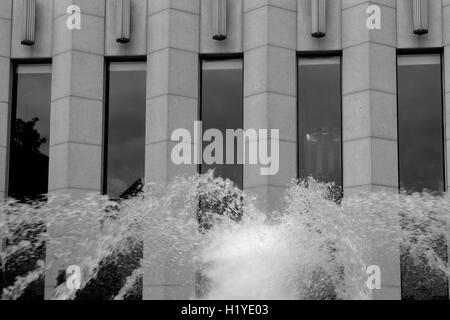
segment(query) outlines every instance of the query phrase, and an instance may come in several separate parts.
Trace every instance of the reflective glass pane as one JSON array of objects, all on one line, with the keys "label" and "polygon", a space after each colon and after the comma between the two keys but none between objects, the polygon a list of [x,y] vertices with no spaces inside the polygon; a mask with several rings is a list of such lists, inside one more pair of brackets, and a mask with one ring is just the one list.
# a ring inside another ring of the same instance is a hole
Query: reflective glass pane
[{"label": "reflective glass pane", "polygon": [[109,90],[107,114],[107,145],[106,168],[107,172],[106,179],[106,193],[113,198],[126,198],[136,194],[141,189],[144,177],[145,157],[145,133],[146,99],[146,62],[111,62],[109,72]]},{"label": "reflective glass pane", "polygon": [[48,192],[49,141],[50,133],[51,80],[51,65],[46,64],[18,65],[15,77],[15,92],[16,102],[12,112],[11,125],[11,136],[8,192],[9,196],[21,200],[36,200],[40,196]]},{"label": "reflective glass pane", "polygon": [[[202,68],[201,119],[203,123],[203,132],[209,129],[217,129],[221,131],[225,141],[226,133],[226,129],[243,129],[243,77],[242,60],[235,60],[226,60],[204,61]],[[237,157],[237,143],[235,143],[235,164],[217,164],[211,165],[203,164],[201,167],[201,173],[205,173],[210,170],[214,170],[216,176],[233,181],[239,189],[243,187],[243,166],[238,164]],[[226,146],[224,142],[223,156],[224,155],[223,163],[226,163]],[[204,148],[211,142],[204,142],[203,148]]]},{"label": "reflective glass pane", "polygon": [[399,157],[400,179],[401,188],[408,191],[444,191],[444,163],[443,130],[442,91],[441,68],[440,55],[416,56],[399,56],[398,77]]},{"label": "reflective glass pane", "polygon": [[299,155],[298,159],[299,179],[312,177],[321,182],[335,183],[337,191],[342,185],[342,168],[341,147],[342,141],[341,137],[342,127],[341,104],[341,69],[339,56],[326,58],[300,58],[298,69],[298,130],[299,134],[298,141]]},{"label": "reflective glass pane", "polygon": [[[398,124],[399,172],[399,184],[401,189],[408,192],[419,192],[426,191],[436,193],[445,191],[444,164],[443,117],[441,63],[441,55],[406,55],[398,57]],[[430,268],[425,265],[416,263],[418,258],[410,254],[408,248],[402,248],[401,266],[402,284],[402,299],[448,299],[448,286],[447,279],[443,273]],[[434,239],[434,250],[439,253],[442,259],[447,260],[447,248],[445,235],[436,235]],[[427,224],[421,224],[418,233],[427,234]]]}]

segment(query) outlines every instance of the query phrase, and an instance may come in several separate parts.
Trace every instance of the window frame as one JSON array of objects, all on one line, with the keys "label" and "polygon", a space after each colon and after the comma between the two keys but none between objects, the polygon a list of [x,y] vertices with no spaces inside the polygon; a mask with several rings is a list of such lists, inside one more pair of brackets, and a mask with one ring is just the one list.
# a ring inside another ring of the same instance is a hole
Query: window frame
[{"label": "window frame", "polygon": [[[101,170],[101,195],[107,195],[108,171],[108,164],[109,122],[109,107],[110,85],[110,68],[111,64],[119,62],[127,63],[128,62],[136,62],[147,63],[147,56],[106,56],[104,62],[104,97],[103,101],[102,134],[102,157],[101,161],[102,165]],[[146,76],[149,71],[146,70]],[[147,123],[144,124],[147,126]],[[147,99],[147,92],[146,97]]]},{"label": "window frame", "polygon": [[445,77],[444,52],[443,48],[421,48],[419,49],[415,48],[413,49],[397,49],[396,56],[396,100],[397,132],[397,171],[398,175],[397,179],[399,192],[403,191],[401,187],[400,164],[400,128],[399,105],[399,94],[398,90],[399,86],[399,57],[404,56],[423,55],[421,56],[432,55],[440,55],[441,83],[441,115],[442,119],[441,123],[442,129],[443,171],[443,193],[448,192],[447,180],[448,170],[446,161],[447,157],[446,136],[446,125],[445,94]]},{"label": "window frame", "polygon": [[[9,198],[10,190],[10,176],[11,172],[10,168],[11,158],[11,150],[12,140],[14,136],[12,120],[16,118],[17,114],[17,104],[18,76],[18,72],[19,66],[28,66],[44,64],[48,64],[52,69],[51,74],[53,78],[53,59],[51,58],[12,58],[10,61],[10,81],[9,100],[7,120],[7,143],[5,173],[5,198]],[[51,116],[51,105],[50,107],[50,118]],[[51,82],[51,86],[53,85]],[[50,128],[51,131],[51,125]]]},{"label": "window frame", "polygon": [[341,178],[341,193],[339,198],[343,198],[345,190],[344,189],[344,134],[343,99],[343,57],[342,50],[328,50],[324,51],[297,51],[296,60],[296,106],[295,110],[296,114],[296,154],[296,177],[300,182],[300,136],[301,132],[299,124],[299,118],[300,114],[299,110],[300,106],[300,94],[299,90],[300,80],[299,64],[301,59],[311,59],[315,58],[322,59],[330,59],[335,58],[339,59],[340,85],[340,113],[341,129],[340,127],[341,143],[340,149],[341,157],[341,166],[340,170]]},{"label": "window frame", "polygon": [[[227,54],[220,53],[216,54],[200,54],[199,57],[198,92],[198,115],[197,117],[198,121],[203,121],[202,115],[203,107],[203,101],[202,97],[203,89],[203,62],[211,62],[227,60],[240,60],[242,63],[242,90],[243,94],[242,99],[242,129],[244,129],[245,121],[245,107],[244,103],[245,99],[245,82],[245,65],[244,54],[240,53],[231,53]],[[202,148],[202,155],[201,164],[197,165],[197,173],[201,174],[202,170],[203,160],[203,145]],[[242,165],[242,174],[241,183],[244,188],[245,183],[244,178],[244,168],[245,164]]]},{"label": "window frame", "polygon": [[[399,58],[402,56],[410,56],[417,55],[415,56],[438,55],[440,59],[441,105],[442,145],[443,155],[442,159],[443,163],[443,183],[444,187],[443,191],[444,195],[448,190],[447,183],[447,160],[446,131],[445,84],[445,77],[444,52],[443,48],[415,48],[411,49],[397,49],[396,54],[396,105],[397,127],[397,154],[398,164],[397,171],[398,175],[397,179],[398,183],[398,192],[400,193],[406,191],[401,189],[400,162],[400,136],[399,97]],[[410,298],[403,293],[404,284],[404,274],[402,271],[403,266],[400,265],[400,286],[402,299]],[[448,278],[446,285],[448,290],[450,284]],[[403,256],[400,251],[400,262],[401,264]]]}]

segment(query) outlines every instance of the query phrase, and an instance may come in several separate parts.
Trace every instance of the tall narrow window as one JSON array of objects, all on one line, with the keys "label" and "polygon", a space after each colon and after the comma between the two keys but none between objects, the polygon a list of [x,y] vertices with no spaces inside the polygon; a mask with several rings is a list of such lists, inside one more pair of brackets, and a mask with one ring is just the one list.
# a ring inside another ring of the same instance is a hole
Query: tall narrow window
[{"label": "tall narrow window", "polygon": [[112,198],[127,198],[134,195],[140,191],[143,183],[145,162],[145,137],[146,93],[146,62],[110,62],[109,67],[108,103],[106,110],[106,131],[104,173],[105,180],[104,185],[104,192]]},{"label": "tall narrow window", "polygon": [[441,61],[440,55],[404,55],[398,57],[398,110],[399,132],[399,152],[400,186],[403,190],[421,192],[425,190],[442,192],[445,188],[444,173],[443,109],[442,96]]},{"label": "tall narrow window", "polygon": [[342,145],[341,76],[340,57],[325,57],[323,58],[300,58],[298,68],[298,134],[298,171],[300,179],[311,177],[321,182],[334,183],[336,196],[340,196],[342,183]]},{"label": "tall narrow window", "polygon": [[51,85],[51,64],[21,64],[16,67],[14,79],[14,96],[15,103],[13,107],[10,126],[11,130],[10,150],[8,195],[20,201],[31,200],[38,200],[40,196],[46,194],[48,190],[49,147],[50,127]]},{"label": "tall narrow window", "polygon": [[[429,54],[427,55],[399,55],[398,60],[398,137],[399,159],[399,185],[402,190],[408,192],[420,192],[424,191],[440,193],[445,191],[444,162],[443,100],[441,66],[441,54]],[[448,299],[448,287],[445,274],[415,265],[412,261],[407,249],[403,248],[402,257],[402,296],[406,299]],[[435,243],[437,252],[441,254],[441,258],[447,259],[447,248],[444,236],[437,236]],[[426,226],[422,225],[424,231]]]},{"label": "tall narrow window", "polygon": [[[231,60],[217,60],[203,61],[202,70],[201,118],[203,125],[203,133],[210,129],[216,129],[220,130],[224,138],[223,160],[221,164],[203,164],[201,167],[201,173],[205,173],[210,170],[214,170],[216,176],[233,181],[237,187],[243,188],[243,168],[242,164],[238,164],[238,147],[237,140],[234,144],[234,151],[235,159],[234,164],[226,164],[226,146],[225,144],[226,130],[231,129],[235,130],[243,128],[243,77],[242,60],[238,59]],[[204,142],[204,148],[211,142]]]},{"label": "tall narrow window", "polygon": [[[199,171],[203,174],[213,170],[215,177],[220,177],[232,181],[236,187],[243,189],[243,166],[238,158],[238,148],[243,148],[243,146],[238,144],[238,139],[234,140],[234,160],[233,164],[227,164],[226,154],[227,148],[233,147],[226,144],[226,130],[230,129],[234,130],[243,129],[243,64],[241,59],[229,59],[227,60],[205,60],[202,62],[201,81],[201,116],[203,135],[207,130],[214,129],[219,130],[224,138],[223,141],[223,148],[221,151],[223,158],[218,161],[219,163],[208,164],[203,161]],[[214,195],[210,198],[208,194],[203,194],[199,200],[199,208],[198,215],[199,223],[203,230],[209,230],[213,222],[207,213],[212,212],[222,215],[224,210],[234,196],[230,195],[227,199],[218,198]],[[202,297],[208,292],[210,284],[208,279],[199,271],[197,274],[197,296]],[[203,151],[213,141],[203,141]],[[235,208],[236,218],[240,216],[240,212],[241,208]],[[214,153],[214,157],[218,157]]]}]

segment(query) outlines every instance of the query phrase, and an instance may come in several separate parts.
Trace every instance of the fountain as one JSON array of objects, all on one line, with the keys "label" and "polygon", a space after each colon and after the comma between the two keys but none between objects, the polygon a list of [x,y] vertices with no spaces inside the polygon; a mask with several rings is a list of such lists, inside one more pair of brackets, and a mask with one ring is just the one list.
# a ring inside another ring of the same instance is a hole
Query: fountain
[{"label": "fountain", "polygon": [[[0,205],[0,228],[6,246],[0,257],[3,273],[3,299],[25,299],[42,297],[44,276],[52,279],[46,287],[46,296],[55,299],[141,299],[144,279],[176,279],[181,286],[186,279],[186,286],[192,286],[192,277],[183,277],[186,270],[195,273],[197,292],[191,299],[370,299],[374,296],[366,284],[368,266],[377,264],[376,252],[398,254],[400,248],[410,265],[427,271],[432,281],[446,281],[449,271],[446,257],[439,248],[446,247],[445,243],[438,244],[447,234],[450,204],[446,197],[427,194],[395,194],[379,192],[364,193],[337,201],[332,193],[333,186],[318,183],[311,179],[294,183],[287,189],[284,199],[285,206],[276,212],[264,212],[258,209],[258,199],[248,196],[227,181],[216,179],[210,173],[202,176],[176,178],[168,186],[146,185],[140,194],[119,202],[95,195],[77,199],[60,195],[48,195],[45,202],[28,204],[9,201]],[[67,284],[66,267],[77,264],[82,272],[80,290],[71,290]]]}]

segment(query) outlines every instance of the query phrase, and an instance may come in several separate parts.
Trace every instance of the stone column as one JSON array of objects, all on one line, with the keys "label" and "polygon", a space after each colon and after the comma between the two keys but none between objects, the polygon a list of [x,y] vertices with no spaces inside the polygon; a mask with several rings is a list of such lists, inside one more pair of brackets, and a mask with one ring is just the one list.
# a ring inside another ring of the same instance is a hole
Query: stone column
[{"label": "stone column", "polygon": [[[450,196],[449,189],[450,191],[450,158],[449,154],[450,146],[450,29],[447,27],[443,29],[444,57],[443,65],[444,67],[444,108],[445,134],[445,142],[446,148],[445,152],[446,158],[446,172],[447,192],[447,196]],[[450,25],[450,1],[443,1],[443,6],[442,10],[443,18],[443,25],[446,26]],[[450,257],[450,227],[449,225],[448,237],[447,235],[448,256]],[[450,285],[449,288],[450,291]]]},{"label": "stone column", "polygon": [[[192,175],[197,173],[197,165],[188,165],[176,166],[171,159],[171,149],[177,142],[171,141],[171,136],[173,131],[180,128],[187,129],[193,134],[194,121],[198,119],[199,40],[200,10],[200,0],[162,0],[158,1],[148,0],[147,86],[147,107],[146,166],[145,170],[146,182],[155,182],[163,185],[168,183],[175,177],[181,175]],[[196,270],[186,265],[182,266],[178,262],[175,253],[168,252],[166,257],[158,257],[158,259],[166,259],[166,264],[160,267],[148,260],[149,265],[144,268],[144,299],[189,299],[195,297],[196,285]],[[144,258],[151,255],[151,248],[157,244],[150,241],[157,241],[157,235],[148,235],[144,248]]]},{"label": "stone column", "polygon": [[[396,0],[380,1],[360,1],[342,0],[343,94],[343,139],[344,193],[346,197],[361,191],[373,191],[380,190],[398,192],[398,175],[396,101]],[[401,299],[400,286],[400,252],[391,253],[386,250],[378,250],[367,264],[380,266],[382,274],[382,289],[374,291],[374,299]],[[366,26],[366,22],[369,15],[365,12],[370,5],[378,5],[381,10],[381,30],[369,30]],[[378,239],[371,239],[375,245],[384,236],[380,234]]]},{"label": "stone column", "polygon": [[[8,133],[9,125],[10,88],[10,56],[11,52],[10,48],[11,40],[11,29],[12,19],[11,15],[12,9],[12,0],[0,1],[0,42],[3,44],[0,48],[0,203],[6,198],[7,168],[7,151],[9,132]],[[4,241],[6,226],[1,224],[6,221],[6,216],[0,216],[0,253],[4,248]],[[2,290],[4,271],[4,266],[0,266],[0,290]]]},{"label": "stone column", "polygon": [[[104,73],[104,48],[105,0],[88,1],[76,0],[67,0],[63,1],[54,1],[54,12],[53,23],[54,27],[53,42],[52,87],[50,153],[49,178],[49,193],[70,194],[74,199],[93,193],[99,194],[101,190],[102,160]],[[71,4],[80,6],[82,12],[81,21],[81,30],[69,30],[66,26],[68,15],[65,10]],[[55,286],[56,282],[57,269],[68,267],[64,265],[55,264],[46,274],[46,298],[50,297]],[[64,230],[49,228],[49,237],[53,239],[71,234],[71,228],[70,224],[64,224]],[[47,247],[47,263],[52,259],[53,249],[51,242]],[[78,265],[83,254],[77,254],[73,261],[66,261],[72,265]],[[100,227],[86,223],[86,235]],[[57,245],[69,248],[73,251],[76,244],[63,242]]]},{"label": "stone column", "polygon": [[6,195],[7,171],[7,151],[9,132],[8,133],[9,123],[10,89],[11,77],[10,67],[11,45],[11,31],[12,19],[11,15],[12,11],[12,0],[7,0],[0,3],[0,40],[2,44],[0,47],[0,201],[3,201]]},{"label": "stone column", "polygon": [[[244,1],[244,129],[280,129],[279,172],[272,176],[261,176],[259,165],[244,165],[244,190],[250,194],[257,195],[260,208],[268,211],[281,210],[282,196],[291,179],[296,178],[296,125],[296,82],[297,14],[297,1],[267,1]],[[246,142],[246,149],[258,142],[256,141]]]}]

